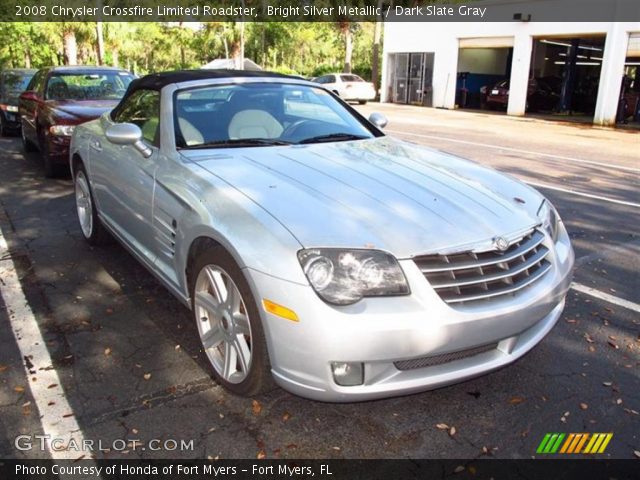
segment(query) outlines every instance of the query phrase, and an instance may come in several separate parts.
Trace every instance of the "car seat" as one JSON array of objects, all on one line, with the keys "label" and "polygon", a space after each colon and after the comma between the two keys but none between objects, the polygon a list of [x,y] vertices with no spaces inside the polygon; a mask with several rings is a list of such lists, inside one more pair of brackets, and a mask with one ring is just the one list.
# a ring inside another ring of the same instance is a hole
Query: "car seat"
[{"label": "car seat", "polygon": [[248,109],[237,112],[230,121],[228,129],[228,134],[230,139],[263,138],[276,138],[280,136],[283,131],[282,125],[269,113],[262,110]]}]

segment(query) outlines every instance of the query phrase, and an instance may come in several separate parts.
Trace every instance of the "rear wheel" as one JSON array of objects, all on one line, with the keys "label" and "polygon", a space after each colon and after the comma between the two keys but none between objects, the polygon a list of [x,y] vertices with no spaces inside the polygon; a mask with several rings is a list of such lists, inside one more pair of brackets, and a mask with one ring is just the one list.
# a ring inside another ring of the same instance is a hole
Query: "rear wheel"
[{"label": "rear wheel", "polygon": [[85,238],[90,245],[99,245],[107,243],[110,238],[108,233],[98,217],[87,175],[83,165],[79,164],[75,171],[74,180],[76,207],[78,218],[82,233]]},{"label": "rear wheel", "polygon": [[246,396],[252,396],[272,388],[273,384],[264,333],[256,304],[244,275],[230,254],[219,245],[202,252],[195,260],[192,268],[193,276],[191,283],[192,309],[204,351],[213,368],[214,375],[218,382],[235,394]]}]

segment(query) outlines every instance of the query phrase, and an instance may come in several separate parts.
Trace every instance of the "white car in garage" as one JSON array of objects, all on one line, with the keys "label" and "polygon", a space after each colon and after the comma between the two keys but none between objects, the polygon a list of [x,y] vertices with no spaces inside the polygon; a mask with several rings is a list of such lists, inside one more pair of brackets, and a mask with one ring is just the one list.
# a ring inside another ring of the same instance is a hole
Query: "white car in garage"
[{"label": "white car in garage", "polygon": [[346,101],[357,101],[361,104],[366,104],[367,101],[375,99],[376,95],[375,87],[371,82],[367,82],[357,75],[354,74],[338,73],[321,76],[313,79],[314,82],[321,84],[327,89],[332,91]]}]

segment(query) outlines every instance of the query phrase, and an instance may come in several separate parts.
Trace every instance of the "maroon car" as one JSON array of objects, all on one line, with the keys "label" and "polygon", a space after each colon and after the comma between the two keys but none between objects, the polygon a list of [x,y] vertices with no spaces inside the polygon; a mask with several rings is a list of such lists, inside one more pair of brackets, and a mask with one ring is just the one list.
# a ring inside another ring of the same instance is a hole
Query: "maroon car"
[{"label": "maroon car", "polygon": [[19,110],[22,126],[22,138],[24,149],[29,152],[39,148],[44,160],[45,172],[46,177],[54,176],[60,166],[68,167],[68,156],[70,139],[75,125],[97,118],[103,113],[110,110],[117,105],[134,77],[130,72],[118,68],[82,66],[63,66],[41,69],[35,74],[25,92],[20,95]]},{"label": "maroon car", "polygon": [[[527,112],[544,111],[551,111],[557,106],[559,99],[559,95],[549,83],[541,78],[536,79],[530,79],[528,84],[526,105],[525,109]],[[484,103],[488,109],[506,109],[508,104],[510,84],[508,79],[499,82],[492,86],[485,86],[480,89],[481,95],[485,95]]]}]

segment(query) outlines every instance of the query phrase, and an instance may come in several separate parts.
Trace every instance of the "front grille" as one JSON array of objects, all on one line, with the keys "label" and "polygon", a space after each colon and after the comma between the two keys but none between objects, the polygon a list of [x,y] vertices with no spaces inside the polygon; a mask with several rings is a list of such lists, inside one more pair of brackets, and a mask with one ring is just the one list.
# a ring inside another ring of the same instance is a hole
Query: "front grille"
[{"label": "front grille", "polygon": [[494,344],[486,345],[465,350],[438,355],[407,360],[394,362],[395,367],[399,370],[409,370],[440,365],[458,360],[475,356],[496,349],[499,344],[495,343]]},{"label": "front grille", "polygon": [[552,266],[546,259],[549,250],[542,244],[545,236],[539,231],[534,229],[512,244],[503,252],[496,250],[480,252],[469,251],[446,255],[430,255],[415,257],[415,262],[431,285],[442,299],[449,304],[481,301],[515,293],[540,279]]}]

